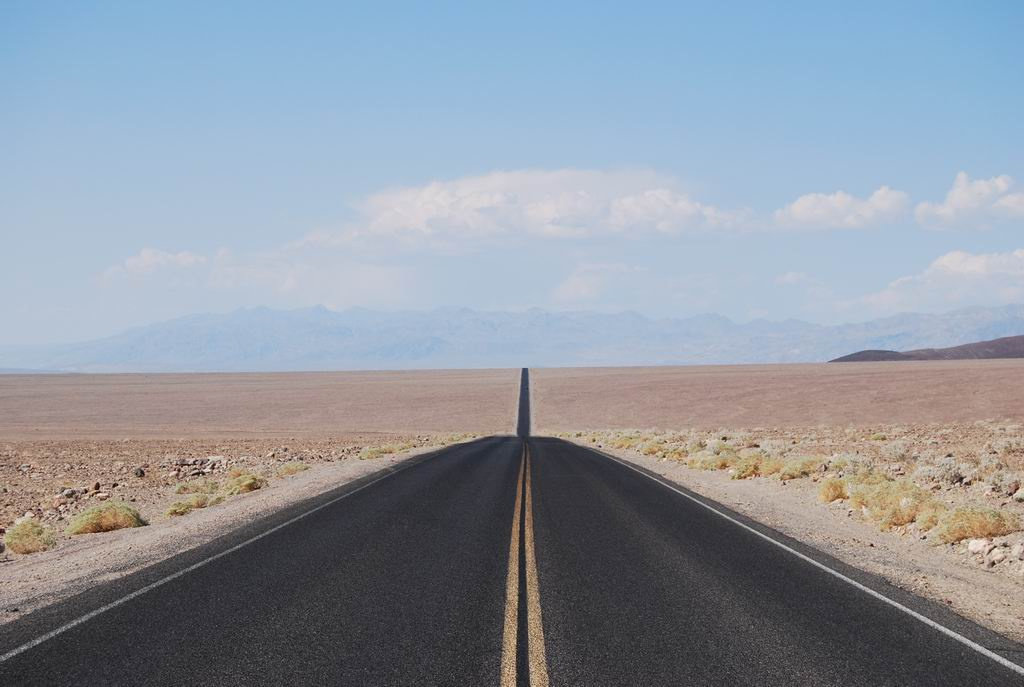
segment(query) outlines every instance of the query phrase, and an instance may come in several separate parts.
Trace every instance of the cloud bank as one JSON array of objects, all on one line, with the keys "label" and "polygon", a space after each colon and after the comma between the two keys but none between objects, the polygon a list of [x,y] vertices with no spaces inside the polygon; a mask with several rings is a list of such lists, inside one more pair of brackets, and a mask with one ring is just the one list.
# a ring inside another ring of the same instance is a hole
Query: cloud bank
[{"label": "cloud bank", "polygon": [[843,191],[838,191],[830,194],[812,193],[801,196],[791,203],[775,212],[774,217],[778,226],[826,229],[858,229],[898,219],[906,212],[909,200],[906,193],[882,186],[865,199],[858,198]]},{"label": "cloud bank", "polygon": [[961,171],[957,175],[943,202],[922,202],[917,205],[914,212],[917,221],[923,226],[931,228],[950,228],[954,227],[987,228],[996,220],[1010,218],[1024,218],[1024,192],[1008,193],[1014,185],[1014,180],[1006,174],[986,179],[971,179],[966,172]]},{"label": "cloud bank", "polygon": [[863,299],[865,303],[879,311],[888,313],[915,310],[938,310],[971,305],[1004,305],[1024,302],[1024,248],[1001,253],[976,254],[964,251],[951,251],[935,259],[923,272],[894,280],[885,289],[869,295]]}]

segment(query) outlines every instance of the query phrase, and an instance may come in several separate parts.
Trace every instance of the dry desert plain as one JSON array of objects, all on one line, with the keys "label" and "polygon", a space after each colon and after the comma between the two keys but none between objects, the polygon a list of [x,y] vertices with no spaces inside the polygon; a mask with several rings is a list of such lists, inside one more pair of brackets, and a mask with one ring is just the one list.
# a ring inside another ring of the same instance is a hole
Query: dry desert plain
[{"label": "dry desert plain", "polygon": [[584,429],[646,428],[797,427],[968,422],[989,419],[1024,421],[1024,360],[985,360],[977,361],[929,361],[872,363],[543,369],[530,371],[537,431],[568,431]]},{"label": "dry desert plain", "polygon": [[[537,434],[555,434],[617,454],[913,591],[947,603],[960,612],[1016,639],[1023,639],[1024,545],[1019,531],[987,535],[945,543],[920,516],[975,506],[1018,518],[1024,513],[1019,478],[1024,468],[1024,360],[845,364],[549,369],[531,370],[533,425]],[[0,599],[0,622],[66,595],[101,575],[122,575],[276,508],[392,464],[413,453],[469,436],[513,432],[519,370],[336,373],[0,376],[0,528],[29,512],[59,533],[77,512],[108,499],[133,504],[152,526],[100,535],[59,537],[55,549],[30,555],[0,554],[6,584]],[[175,492],[228,484],[239,471],[266,480],[264,488],[179,517],[168,515],[168,507],[191,496]],[[886,510],[860,492],[896,489],[893,509]],[[843,484],[842,498],[819,499],[827,483]],[[295,463],[311,469],[286,477]]]}]

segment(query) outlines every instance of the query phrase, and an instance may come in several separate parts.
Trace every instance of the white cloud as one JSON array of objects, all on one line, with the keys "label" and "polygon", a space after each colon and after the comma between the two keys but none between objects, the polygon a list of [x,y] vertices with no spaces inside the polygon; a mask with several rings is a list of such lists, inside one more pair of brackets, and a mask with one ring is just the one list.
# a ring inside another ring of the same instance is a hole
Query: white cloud
[{"label": "white cloud", "polygon": [[908,197],[906,193],[882,186],[866,199],[857,198],[841,190],[831,194],[813,193],[801,196],[791,203],[775,212],[775,220],[781,227],[803,227],[819,229],[835,228],[852,229],[865,227],[885,221],[899,218],[906,210],[908,203]]},{"label": "white cloud", "polygon": [[151,248],[142,248],[140,252],[127,258],[121,264],[107,270],[108,276],[115,276],[121,274],[139,275],[151,273],[157,270],[168,267],[185,268],[201,265],[208,260],[205,256],[185,251],[174,253]]},{"label": "white cloud", "polygon": [[972,305],[1000,305],[1024,302],[1024,248],[1004,253],[975,254],[962,251],[952,251],[937,258],[921,273],[893,280],[885,289],[863,298],[863,302],[878,312],[888,313],[915,310],[935,310]]},{"label": "white cloud", "polygon": [[915,217],[922,226],[938,228],[960,226],[970,226],[976,228],[986,228],[994,220],[1005,217],[1024,217],[1024,193],[1007,193],[1015,183],[1011,177],[1003,175],[986,179],[972,179],[963,170],[956,175],[953,185],[942,202],[938,203],[928,202],[919,203],[915,209]]},{"label": "white cloud", "polygon": [[349,244],[360,239],[393,238],[415,242],[427,240],[435,243],[518,236],[569,238],[650,233],[675,234],[738,226],[746,215],[745,211],[728,211],[697,201],[680,189],[675,179],[649,171],[604,171],[563,169],[504,171],[383,191],[372,195],[356,206],[363,217],[344,232],[308,234],[303,244]]},{"label": "white cloud", "polygon": [[1004,212],[1011,216],[1020,217],[1024,217],[1024,193],[1018,191],[1017,193],[1007,194],[998,199],[995,204],[996,211]]}]

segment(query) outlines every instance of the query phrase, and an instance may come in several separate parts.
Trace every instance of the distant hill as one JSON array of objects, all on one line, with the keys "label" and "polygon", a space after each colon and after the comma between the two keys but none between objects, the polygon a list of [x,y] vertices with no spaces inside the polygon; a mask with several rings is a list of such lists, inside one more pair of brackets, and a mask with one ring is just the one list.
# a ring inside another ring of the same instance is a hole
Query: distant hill
[{"label": "distant hill", "polygon": [[829,362],[855,362],[917,360],[950,360],[1012,358],[1024,358],[1024,335],[1019,335],[943,348],[927,348],[900,352],[889,350],[865,350],[837,358]]},{"label": "distant hill", "polygon": [[536,309],[519,312],[484,312],[463,308],[384,312],[356,308],[340,311],[319,307],[290,310],[254,308],[225,313],[192,315],[129,330],[104,339],[59,345],[0,347],[0,367],[76,372],[267,371],[437,368],[823,362],[853,350],[898,351],[941,348],[1024,333],[1024,305],[993,308],[970,308],[942,314],[902,314],[860,323],[823,326],[797,320],[736,322],[715,314],[678,318],[651,319],[636,313],[552,312]]}]

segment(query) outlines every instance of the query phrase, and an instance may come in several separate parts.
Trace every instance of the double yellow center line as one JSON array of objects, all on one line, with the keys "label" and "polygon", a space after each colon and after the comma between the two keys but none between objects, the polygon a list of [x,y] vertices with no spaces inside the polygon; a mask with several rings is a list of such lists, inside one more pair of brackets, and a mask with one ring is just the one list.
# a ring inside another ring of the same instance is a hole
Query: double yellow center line
[{"label": "double yellow center line", "polygon": [[528,446],[524,444],[518,479],[514,514],[510,538],[501,668],[501,687],[514,687],[518,684],[533,687],[547,687],[549,683],[547,670],[534,543],[530,455]]}]

